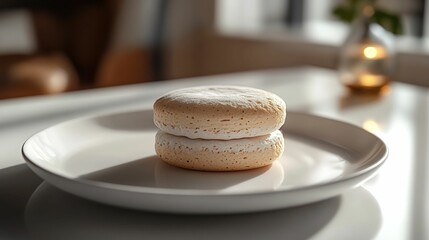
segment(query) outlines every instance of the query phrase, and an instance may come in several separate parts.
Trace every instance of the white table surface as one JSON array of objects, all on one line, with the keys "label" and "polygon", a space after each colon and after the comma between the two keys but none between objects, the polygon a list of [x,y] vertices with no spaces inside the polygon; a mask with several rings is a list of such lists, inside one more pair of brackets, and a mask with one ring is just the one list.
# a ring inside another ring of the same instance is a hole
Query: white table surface
[{"label": "white table surface", "polygon": [[[0,239],[202,239],[416,239],[429,239],[429,196],[428,131],[429,113],[428,109],[429,93],[425,88],[397,83],[393,84],[389,93],[377,99],[349,96],[338,82],[335,71],[305,67],[290,69],[252,72],[206,77],[83,91],[54,96],[33,97],[0,101]],[[77,117],[138,108],[150,108],[157,97],[166,92],[181,87],[207,84],[229,84],[253,86],[276,93],[286,101],[289,110],[299,110],[349,122],[361,126],[377,135],[385,141],[390,150],[389,158],[376,176],[362,186],[346,192],[338,197],[305,206],[269,212],[233,215],[201,216],[160,214],[127,210],[101,205],[72,196],[52,187],[33,174],[25,164],[20,152],[22,143],[31,135],[54,124]]]}]

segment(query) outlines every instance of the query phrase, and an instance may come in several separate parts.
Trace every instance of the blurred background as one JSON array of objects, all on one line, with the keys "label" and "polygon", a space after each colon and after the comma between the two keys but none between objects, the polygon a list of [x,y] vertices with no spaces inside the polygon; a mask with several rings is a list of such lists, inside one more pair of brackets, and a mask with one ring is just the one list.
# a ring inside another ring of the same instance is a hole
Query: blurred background
[{"label": "blurred background", "polygon": [[[137,83],[253,70],[310,65],[336,69],[338,64],[338,51],[350,28],[350,24],[339,19],[335,11],[339,6],[358,0],[155,0],[0,0],[0,99],[47,94],[55,94],[86,89]],[[378,0],[377,6],[400,19],[403,31],[394,38],[398,55],[393,80],[423,85],[429,85],[429,42],[429,17],[427,0]]]}]

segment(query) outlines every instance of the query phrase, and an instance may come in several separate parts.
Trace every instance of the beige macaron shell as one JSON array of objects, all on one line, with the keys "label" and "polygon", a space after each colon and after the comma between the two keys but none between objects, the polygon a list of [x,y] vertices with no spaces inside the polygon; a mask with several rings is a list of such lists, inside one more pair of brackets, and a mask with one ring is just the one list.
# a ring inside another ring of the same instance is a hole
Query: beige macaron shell
[{"label": "beige macaron shell", "polygon": [[154,123],[160,129],[171,134],[190,138],[213,139],[221,139],[225,140],[259,136],[268,134],[278,129],[284,124],[286,116],[286,105],[282,99],[276,95],[259,89],[245,87],[225,86],[208,86],[182,89],[171,92],[163,96],[156,101],[154,105]]},{"label": "beige macaron shell", "polygon": [[284,146],[284,139],[281,132],[278,130],[270,134],[251,138],[228,140],[230,141],[216,140],[192,139],[184,137],[176,136],[160,131],[157,132],[155,146],[156,152],[159,158],[171,165],[183,168],[206,171],[233,171],[251,169],[267,166],[280,157],[283,152]]}]

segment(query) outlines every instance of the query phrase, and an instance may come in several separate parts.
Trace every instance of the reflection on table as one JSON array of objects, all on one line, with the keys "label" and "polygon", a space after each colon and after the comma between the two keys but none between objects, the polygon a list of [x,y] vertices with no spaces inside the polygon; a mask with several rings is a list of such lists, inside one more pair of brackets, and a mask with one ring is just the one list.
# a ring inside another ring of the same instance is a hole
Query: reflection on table
[{"label": "reflection on table", "polygon": [[382,219],[380,210],[377,203],[370,193],[363,188],[347,192],[340,197],[336,197],[320,202],[299,207],[267,212],[227,215],[183,215],[163,214],[141,211],[135,211],[107,206],[79,198],[63,192],[43,182],[30,198],[25,211],[25,220],[31,234],[40,239],[58,239],[58,235],[65,239],[141,239],[142,237],[150,239],[192,239],[198,236],[207,239],[270,239],[274,238],[293,239],[327,239],[340,227],[344,235],[334,235],[340,239],[355,239],[349,232],[362,231],[358,239],[371,239],[376,235],[380,227]]}]

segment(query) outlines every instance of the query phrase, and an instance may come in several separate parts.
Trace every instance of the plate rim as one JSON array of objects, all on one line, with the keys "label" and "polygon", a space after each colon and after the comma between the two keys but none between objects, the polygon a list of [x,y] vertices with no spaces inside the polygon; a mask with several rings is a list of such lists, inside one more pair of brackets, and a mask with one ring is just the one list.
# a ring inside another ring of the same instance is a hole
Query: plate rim
[{"label": "plate rim", "polygon": [[[58,126],[91,119],[98,117],[107,117],[116,114],[121,114],[138,111],[143,111],[152,112],[152,109],[136,109],[134,110],[120,111],[104,114],[81,117],[58,123],[39,131],[30,136],[22,145],[21,149],[21,153],[26,163],[35,167],[41,171],[69,181],[85,185],[90,187],[94,187],[116,191],[161,195],[180,196],[216,197],[221,196],[226,196],[230,197],[239,196],[251,196],[271,194],[276,194],[293,193],[326,187],[333,184],[338,184],[352,180],[361,176],[373,170],[377,170],[386,160],[389,154],[389,149],[382,139],[370,132],[356,125],[339,120],[304,112],[296,111],[288,111],[288,114],[305,116],[306,117],[321,119],[325,121],[329,121],[362,131],[374,138],[382,145],[371,156],[371,160],[375,156],[381,155],[377,161],[373,159],[374,163],[367,167],[354,172],[346,176],[333,180],[323,181],[313,184],[284,189],[280,188],[272,190],[266,190],[242,192],[215,192],[211,190],[185,189],[162,188],[141,186],[134,186],[117,184],[79,178],[71,178],[48,170],[38,164],[29,158],[25,152],[25,147],[28,142],[37,135],[47,130]],[[51,182],[41,176],[46,182]]]}]

